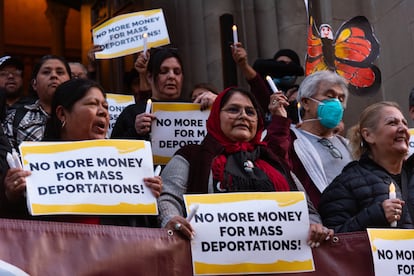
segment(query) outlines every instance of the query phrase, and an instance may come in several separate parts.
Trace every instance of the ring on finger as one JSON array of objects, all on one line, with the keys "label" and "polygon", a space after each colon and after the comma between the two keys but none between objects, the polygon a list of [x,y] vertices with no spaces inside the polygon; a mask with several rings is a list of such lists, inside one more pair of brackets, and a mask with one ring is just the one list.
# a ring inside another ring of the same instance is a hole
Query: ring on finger
[{"label": "ring on finger", "polygon": [[13,183],[15,183],[13,184],[17,186],[18,185],[18,181],[16,179]]},{"label": "ring on finger", "polygon": [[178,231],[180,231],[182,227],[181,223],[177,223],[174,225],[174,229]]},{"label": "ring on finger", "polygon": [[397,220],[397,215],[394,215],[394,220]]},{"label": "ring on finger", "polygon": [[274,106],[277,102],[277,100],[273,100],[272,103]]}]

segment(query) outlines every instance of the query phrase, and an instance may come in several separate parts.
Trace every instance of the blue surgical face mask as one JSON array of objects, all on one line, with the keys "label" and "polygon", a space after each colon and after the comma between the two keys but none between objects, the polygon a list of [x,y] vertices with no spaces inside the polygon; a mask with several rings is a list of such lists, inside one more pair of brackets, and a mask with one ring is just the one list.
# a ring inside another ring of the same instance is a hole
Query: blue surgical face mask
[{"label": "blue surgical face mask", "polygon": [[290,88],[295,84],[297,77],[295,76],[283,76],[285,77],[277,78],[273,78],[273,81],[278,88],[283,90],[284,91]]},{"label": "blue surgical face mask", "polygon": [[318,102],[317,116],[320,121],[321,125],[329,129],[332,129],[336,127],[342,119],[343,117],[343,112],[344,110],[342,104],[337,98],[327,99],[321,101],[311,98],[310,99],[317,102]]}]

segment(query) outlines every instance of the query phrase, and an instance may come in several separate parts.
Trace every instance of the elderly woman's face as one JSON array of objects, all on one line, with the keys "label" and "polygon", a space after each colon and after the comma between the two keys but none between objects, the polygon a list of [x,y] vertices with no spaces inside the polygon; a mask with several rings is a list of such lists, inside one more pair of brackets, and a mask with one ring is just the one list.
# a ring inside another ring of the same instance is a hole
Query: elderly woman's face
[{"label": "elderly woman's face", "polygon": [[380,117],[375,130],[366,129],[364,136],[364,138],[370,145],[371,150],[378,156],[396,156],[400,155],[403,159],[407,153],[409,148],[408,145],[410,136],[407,125],[407,121],[399,110],[395,107],[387,106],[382,109]]},{"label": "elderly woman's face", "polygon": [[182,86],[183,78],[182,68],[178,60],[174,57],[170,57],[163,61],[160,67],[160,71],[156,80],[156,83],[153,83],[153,97],[158,100],[173,100],[178,99],[181,95]]},{"label": "elderly woman's face", "polygon": [[73,106],[71,111],[64,110],[65,116],[60,120],[64,120],[65,124],[62,129],[62,140],[83,140],[102,139],[106,138],[106,134],[109,126],[109,121],[108,104],[100,89],[93,87],[86,93],[84,97],[77,101]]},{"label": "elderly woman's face", "polygon": [[225,136],[231,140],[237,142],[247,142],[253,139],[257,132],[258,118],[258,114],[251,101],[248,97],[240,93],[234,93],[223,107],[220,112],[220,126]]}]

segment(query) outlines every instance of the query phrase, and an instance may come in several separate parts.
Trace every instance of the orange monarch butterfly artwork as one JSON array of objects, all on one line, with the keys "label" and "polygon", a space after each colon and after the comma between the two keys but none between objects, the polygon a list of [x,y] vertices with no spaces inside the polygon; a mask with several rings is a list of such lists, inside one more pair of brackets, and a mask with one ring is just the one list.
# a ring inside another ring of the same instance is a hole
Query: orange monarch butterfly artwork
[{"label": "orange monarch butterfly artwork", "polygon": [[343,23],[334,37],[331,26],[327,24],[321,24],[318,31],[316,27],[312,16],[309,16],[309,23],[307,43],[307,49],[305,74],[308,75],[321,70],[330,70],[335,72],[344,77],[349,82],[349,91],[358,96],[368,95],[378,91],[381,84],[381,72],[373,63],[379,55],[379,44],[373,32],[372,26],[364,16],[357,16]]}]

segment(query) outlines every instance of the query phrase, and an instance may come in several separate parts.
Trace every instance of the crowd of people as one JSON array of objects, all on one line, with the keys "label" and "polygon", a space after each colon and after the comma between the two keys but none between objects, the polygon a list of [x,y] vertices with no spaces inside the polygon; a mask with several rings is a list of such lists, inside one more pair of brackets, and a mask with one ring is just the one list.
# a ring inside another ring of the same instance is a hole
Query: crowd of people
[{"label": "crowd of people", "polygon": [[[126,76],[125,81],[135,97],[135,103],[125,108],[116,121],[111,138],[150,140],[151,127],[156,115],[146,111],[146,100],[150,99],[154,102],[191,102],[200,104],[200,110],[210,109],[207,125],[207,133],[201,144],[185,146],[178,150],[162,171],[161,175],[142,179],[158,200],[159,216],[120,216],[116,217],[58,216],[43,216],[36,219],[85,223],[156,227],[162,227],[178,232],[191,239],[195,232],[186,218],[183,195],[189,193],[199,194],[241,192],[303,191],[307,198],[310,222],[308,239],[311,246],[316,247],[335,233],[341,232],[362,231],[369,227],[414,228],[414,159],[408,155],[410,137],[406,119],[397,103],[383,101],[370,105],[362,112],[357,125],[349,127],[349,137],[343,137],[343,118],[349,94],[346,80],[332,71],[320,71],[305,77],[301,83],[296,82],[304,73],[297,54],[291,49],[281,49],[270,59],[258,59],[253,66],[249,65],[246,50],[240,42],[232,46],[233,59],[249,84],[249,88],[229,87],[220,92],[212,85],[204,83],[194,84],[190,99],[185,98],[182,90],[185,70],[179,52],[174,48],[160,47],[138,53],[134,67]],[[35,219],[28,212],[25,198],[26,180],[32,173],[21,168],[9,168],[6,159],[7,152],[18,151],[22,141],[70,141],[105,139],[109,124],[109,113],[105,90],[95,81],[91,79],[87,67],[75,62],[69,63],[61,56],[48,55],[41,58],[32,71],[28,94],[23,91],[24,64],[17,58],[9,56],[0,58],[0,96],[2,125],[0,132],[0,216],[8,218]],[[395,186],[397,198],[389,199],[389,188],[391,183]],[[268,75],[279,90],[274,92],[266,81]],[[414,103],[414,93],[409,99]]]}]

